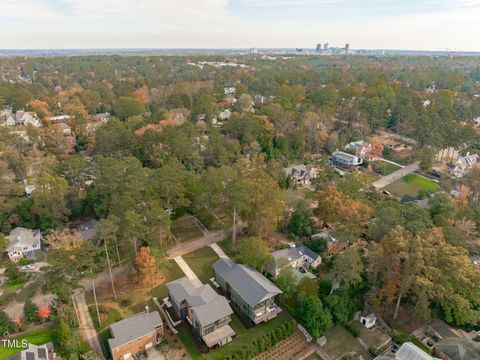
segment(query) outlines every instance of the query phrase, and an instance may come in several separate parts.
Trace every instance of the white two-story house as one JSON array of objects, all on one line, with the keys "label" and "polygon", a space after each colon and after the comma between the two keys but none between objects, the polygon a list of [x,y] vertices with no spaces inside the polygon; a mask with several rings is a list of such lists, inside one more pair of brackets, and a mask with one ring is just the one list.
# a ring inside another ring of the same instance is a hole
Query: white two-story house
[{"label": "white two-story house", "polygon": [[37,253],[41,251],[41,244],[42,236],[40,230],[35,230],[27,229],[22,227],[18,227],[13,230],[10,233],[6,238],[9,242],[5,249],[11,261],[18,262],[21,258],[28,257],[34,257]]}]

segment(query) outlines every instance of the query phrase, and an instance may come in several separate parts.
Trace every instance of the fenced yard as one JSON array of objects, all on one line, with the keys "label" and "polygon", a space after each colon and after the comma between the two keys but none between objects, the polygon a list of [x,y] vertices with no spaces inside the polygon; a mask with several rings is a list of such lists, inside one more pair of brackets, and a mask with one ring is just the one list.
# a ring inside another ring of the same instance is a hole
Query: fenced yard
[{"label": "fenced yard", "polygon": [[372,357],[360,344],[342,325],[337,325],[329,330],[323,335],[328,339],[326,345],[322,347],[322,350],[326,352],[330,359],[335,360],[339,358],[343,355],[349,352],[354,352],[358,354],[358,355],[362,355],[365,360],[371,360]]},{"label": "fenced yard", "polygon": [[202,237],[204,233],[201,226],[197,220],[193,216],[189,215],[184,215],[179,218],[173,221],[171,226],[171,230],[177,242],[183,242],[196,239]]}]

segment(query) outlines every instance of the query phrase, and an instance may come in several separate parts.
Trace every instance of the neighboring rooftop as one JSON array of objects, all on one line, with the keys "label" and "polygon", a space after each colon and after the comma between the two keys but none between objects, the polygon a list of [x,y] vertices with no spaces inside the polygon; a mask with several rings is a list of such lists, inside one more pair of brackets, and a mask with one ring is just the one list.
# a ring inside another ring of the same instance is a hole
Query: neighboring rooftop
[{"label": "neighboring rooftop", "polygon": [[278,261],[283,258],[288,260],[289,264],[290,263],[299,259],[304,255],[309,257],[314,260],[318,259],[321,256],[316,253],[304,245],[299,245],[301,246],[287,248],[273,252],[272,255],[278,267]]},{"label": "neighboring rooftop", "polygon": [[110,325],[110,328],[113,338],[107,340],[111,349],[113,349],[139,338],[152,332],[157,327],[163,324],[163,323],[157,310],[152,312],[143,312],[117,322]]},{"label": "neighboring rooftop", "polygon": [[214,270],[230,285],[233,290],[247,302],[250,306],[254,307],[259,303],[276,295],[282,293],[282,291],[260,273],[252,268],[244,265],[237,264],[229,259],[218,259],[213,265]]},{"label": "neighboring rooftop", "polygon": [[210,285],[203,285],[197,288],[186,276],[177,280],[167,283],[166,285],[169,291],[169,295],[175,298],[176,302],[179,304],[184,301],[186,301],[196,316],[202,326],[207,325],[232,314],[233,312],[226,298],[216,293]]},{"label": "neighboring rooftop", "polygon": [[16,246],[21,244],[24,245],[28,245],[32,246],[38,243],[40,236],[41,238],[40,230],[33,230],[21,227],[18,227],[13,230],[10,233],[6,238],[10,241],[5,250],[8,251]]},{"label": "neighboring rooftop", "polygon": [[435,360],[438,358],[433,357],[415,345],[411,342],[406,342],[399,348],[396,354],[396,359],[399,360]]}]

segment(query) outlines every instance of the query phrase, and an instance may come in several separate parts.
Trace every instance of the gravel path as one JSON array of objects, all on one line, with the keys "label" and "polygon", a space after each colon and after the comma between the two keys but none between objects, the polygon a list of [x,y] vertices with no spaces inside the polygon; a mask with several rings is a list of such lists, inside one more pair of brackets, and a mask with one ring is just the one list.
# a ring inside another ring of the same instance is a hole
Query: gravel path
[{"label": "gravel path", "polygon": [[83,338],[87,342],[91,349],[97,353],[101,358],[103,360],[105,360],[95,327],[94,326],[93,321],[88,310],[83,291],[77,289],[72,296],[78,312],[78,318],[80,323],[79,327]]}]

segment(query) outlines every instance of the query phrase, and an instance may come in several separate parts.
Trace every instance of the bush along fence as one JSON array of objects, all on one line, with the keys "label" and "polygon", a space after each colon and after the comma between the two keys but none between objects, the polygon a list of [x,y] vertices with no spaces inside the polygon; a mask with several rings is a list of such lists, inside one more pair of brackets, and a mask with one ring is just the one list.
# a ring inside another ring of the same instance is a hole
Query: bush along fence
[{"label": "bush along fence", "polygon": [[295,319],[290,321],[285,321],[282,325],[259,337],[253,340],[250,344],[243,347],[239,349],[232,349],[231,353],[225,356],[224,360],[249,360],[263,352],[268,350],[281,341],[293,334],[296,328],[296,323]]}]

